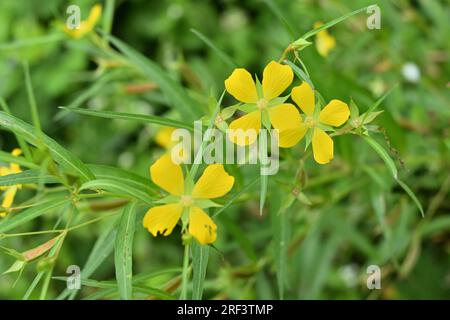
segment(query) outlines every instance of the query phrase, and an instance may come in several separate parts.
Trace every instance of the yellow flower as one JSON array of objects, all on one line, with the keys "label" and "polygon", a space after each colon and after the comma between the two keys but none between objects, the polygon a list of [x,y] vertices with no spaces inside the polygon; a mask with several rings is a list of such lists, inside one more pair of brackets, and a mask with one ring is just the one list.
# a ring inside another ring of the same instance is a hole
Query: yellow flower
[{"label": "yellow flower", "polygon": [[81,38],[93,30],[93,29],[100,18],[102,11],[102,6],[99,4],[95,4],[91,9],[88,17],[87,20],[81,21],[79,27],[75,29],[69,29],[66,25],[63,31],[71,37],[76,39],[80,39]]},{"label": "yellow flower", "polygon": [[[21,188],[21,185],[14,185],[12,186],[0,187],[0,190],[5,190],[4,195],[2,203],[2,208],[6,210],[10,209],[13,203],[17,190]],[[0,167],[0,176],[5,176],[11,174],[19,173],[22,171],[19,165],[15,163],[10,163],[10,167]],[[14,156],[19,156],[22,152],[20,148],[16,148],[10,153]],[[5,217],[8,213],[5,211],[0,211],[0,217]]]},{"label": "yellow flower", "polygon": [[192,188],[188,186],[192,184],[185,180],[181,166],[172,162],[169,154],[165,154],[150,167],[150,173],[152,181],[170,194],[169,199],[167,204],[156,206],[148,210],[142,223],[155,238],[159,233],[166,236],[170,234],[180,219],[188,224],[188,233],[198,240],[202,244],[208,244],[213,243],[216,239],[216,234],[217,226],[209,216],[201,209],[210,206],[208,203],[209,199],[221,197],[230,191],[234,183],[234,177],[228,175],[221,164],[216,164],[210,165],[204,170],[203,174]]},{"label": "yellow flower", "polygon": [[327,126],[339,127],[348,120],[350,113],[348,105],[340,100],[334,99],[329,102],[320,112],[316,112],[315,108],[315,96],[313,90],[308,83],[304,82],[299,86],[292,88],[291,96],[294,101],[306,115],[303,121],[301,117],[296,118],[290,117],[293,124],[289,129],[280,130],[279,137],[279,141],[280,147],[291,147],[298,143],[304,136],[308,130],[312,130],[312,145],[314,158],[317,163],[321,164],[325,164],[329,162],[333,159],[333,141],[329,135],[325,132]]},{"label": "yellow flower", "polygon": [[156,143],[163,148],[167,150],[170,150],[176,143],[176,141],[173,141],[171,137],[173,132],[174,132],[175,128],[169,127],[162,127],[157,133],[155,139]]},{"label": "yellow flower", "polygon": [[258,90],[256,85],[250,73],[241,67],[234,70],[230,77],[225,80],[225,86],[227,91],[238,100],[246,105],[246,109],[249,113],[231,122],[229,129],[234,130],[242,129],[243,131],[251,129],[255,130],[256,136],[248,136],[244,139],[239,139],[240,137],[230,131],[229,136],[230,140],[239,145],[247,145],[253,143],[256,139],[259,133],[264,115],[274,127],[275,118],[280,129],[290,126],[290,115],[295,114],[299,115],[298,110],[291,104],[281,103],[285,100],[279,97],[291,84],[293,80],[293,71],[289,66],[280,64],[272,60],[264,69],[261,90]]},{"label": "yellow flower", "polygon": [[[320,55],[324,57],[328,56],[329,52],[336,46],[336,41],[334,37],[329,34],[327,30],[319,31],[316,35],[316,39],[315,44],[316,44],[316,48]],[[314,29],[318,28],[324,24],[321,22],[316,22],[314,25]]]}]

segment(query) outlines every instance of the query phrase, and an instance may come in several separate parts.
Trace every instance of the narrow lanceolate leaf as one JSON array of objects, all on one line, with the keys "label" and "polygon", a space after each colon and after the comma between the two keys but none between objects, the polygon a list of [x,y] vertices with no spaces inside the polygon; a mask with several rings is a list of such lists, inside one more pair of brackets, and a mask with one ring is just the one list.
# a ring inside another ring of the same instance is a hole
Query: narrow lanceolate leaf
[{"label": "narrow lanceolate leaf", "polygon": [[9,186],[21,184],[28,184],[49,183],[55,183],[59,181],[53,176],[48,174],[44,174],[37,170],[28,170],[19,173],[6,175],[0,177],[0,186]]},{"label": "narrow lanceolate leaf", "polygon": [[81,186],[80,190],[95,190],[93,191],[101,190],[111,192],[115,194],[122,195],[125,197],[135,199],[151,205],[153,203],[151,195],[142,190],[120,181],[109,179],[96,179],[86,183]]},{"label": "narrow lanceolate leaf", "polygon": [[10,153],[8,152],[0,151],[0,162],[9,163],[15,163],[23,167],[34,169],[40,168],[39,167],[39,165],[33,164],[35,163],[29,161],[25,158],[20,156],[14,156]]},{"label": "narrow lanceolate leaf", "polygon": [[362,118],[362,123],[364,123],[367,121],[367,117],[375,110],[380,106],[383,101],[387,98],[396,87],[395,85],[393,88],[392,88],[380,97],[367,111]]},{"label": "narrow lanceolate leaf", "polygon": [[132,259],[133,241],[135,229],[136,213],[136,206],[134,202],[126,206],[123,211],[122,216],[119,222],[118,230],[115,242],[115,268],[116,276],[120,297],[123,300],[128,300],[132,298]]},{"label": "narrow lanceolate leaf", "polygon": [[424,211],[422,206],[420,202],[412,190],[402,181],[398,179],[397,180],[398,183],[413,201],[416,205],[420,212],[422,216],[423,218],[424,216]]},{"label": "narrow lanceolate leaf", "polygon": [[398,172],[394,162],[385,149],[382,148],[375,140],[370,137],[363,137],[369,144],[379,155],[383,160],[390,171],[395,180],[402,188],[414,202],[419,210],[423,218],[424,215],[424,211],[422,206],[420,202],[412,190],[402,181],[398,177]]},{"label": "narrow lanceolate leaf", "polygon": [[55,209],[60,207],[68,202],[70,200],[65,197],[58,196],[40,205],[35,206],[20,212],[19,214],[12,214],[6,219],[0,220],[0,234],[10,230],[22,225],[27,222],[36,218],[42,215],[50,212]]},{"label": "narrow lanceolate leaf", "polygon": [[304,34],[301,38],[305,39],[305,40],[313,36],[319,32],[329,28],[349,18],[354,15],[368,10],[369,6],[368,7],[364,7],[360,9],[356,10],[344,15],[324,24],[318,28],[312,30]]},{"label": "narrow lanceolate leaf", "polygon": [[209,252],[209,247],[205,245],[201,245],[194,242],[192,246],[193,263],[193,285],[192,300],[201,300],[202,298],[204,283],[206,274],[206,270],[208,262]]},{"label": "narrow lanceolate leaf", "polygon": [[112,36],[107,37],[112,44],[118,48],[130,61],[152,81],[156,83],[161,89],[169,101],[171,101],[172,107],[178,111],[186,120],[194,120],[201,116],[201,109],[198,105],[187,93],[183,87],[169,76],[166,71],[161,68],[160,66],[132,48],[119,39]]},{"label": "narrow lanceolate leaf", "polygon": [[133,188],[143,190],[150,195],[156,195],[160,196],[160,189],[155,185],[154,185],[150,179],[129,171],[118,168],[112,166],[88,164],[88,168],[93,172],[97,179],[104,179],[115,180],[129,185]]},{"label": "narrow lanceolate leaf", "polygon": [[144,123],[149,123],[158,125],[167,126],[178,128],[182,128],[187,129],[192,131],[194,127],[190,124],[179,121],[156,116],[139,114],[126,113],[111,111],[102,111],[79,108],[60,107],[61,109],[81,114],[105,118],[115,119],[126,120]]},{"label": "narrow lanceolate leaf", "polygon": [[398,179],[398,172],[394,162],[385,149],[372,138],[365,135],[364,139],[382,159],[385,163],[394,179]]},{"label": "narrow lanceolate leaf", "polygon": [[193,33],[202,41],[215,52],[218,56],[228,67],[232,68],[236,68],[237,66],[235,62],[224,52],[220,49],[207,37],[196,29],[189,30]]},{"label": "narrow lanceolate leaf", "polygon": [[[82,269],[81,272],[82,279],[89,278],[106,259],[112,253],[114,246],[114,240],[116,239],[117,231],[117,222],[115,221],[105,230],[101,234],[98,238],[93,247],[89,255],[87,260]],[[66,288],[57,298],[57,300],[60,300],[68,298],[71,300],[75,297],[79,290],[70,290]]]},{"label": "narrow lanceolate leaf", "polygon": [[25,139],[29,143],[37,147],[38,147],[43,143],[49,150],[54,160],[70,173],[80,177],[81,181],[88,181],[96,178],[83,162],[76,157],[69,151],[58,144],[56,141],[42,133],[39,133],[34,127],[19,119],[4,112],[0,112],[0,126],[15,133]]},{"label": "narrow lanceolate leaf", "polygon": [[301,69],[295,64],[292,62],[288,60],[285,60],[284,62],[291,67],[296,75],[301,79],[306,82],[314,89],[314,86],[309,76]]}]

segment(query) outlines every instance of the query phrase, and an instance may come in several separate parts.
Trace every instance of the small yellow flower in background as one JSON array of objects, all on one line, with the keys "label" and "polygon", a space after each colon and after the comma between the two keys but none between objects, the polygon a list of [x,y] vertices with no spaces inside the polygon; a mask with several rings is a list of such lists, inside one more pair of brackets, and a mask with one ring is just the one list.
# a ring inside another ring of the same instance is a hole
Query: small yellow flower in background
[{"label": "small yellow flower in background", "polygon": [[[328,56],[329,52],[336,46],[336,41],[334,37],[329,34],[327,30],[319,31],[316,35],[316,39],[315,44],[316,44],[316,48],[320,55],[324,57]],[[324,24],[321,22],[316,22],[314,25],[314,29],[318,28]]]},{"label": "small yellow flower in background", "polygon": [[[155,137],[155,142],[161,147],[165,149],[166,149],[169,154],[173,154],[171,153],[177,151],[173,150],[175,147],[179,142],[180,141],[172,140],[172,135],[175,130],[177,130],[177,128],[169,127],[162,127],[157,133]],[[184,163],[188,162],[189,152],[184,150],[184,146],[178,150],[178,154],[176,155],[178,159],[181,163]]]},{"label": "small yellow flower in background", "polygon": [[213,221],[208,214],[203,211],[204,203],[210,199],[218,198],[223,196],[230,191],[234,183],[234,178],[226,172],[221,164],[217,164],[209,165],[204,171],[202,175],[194,186],[190,188],[189,183],[185,183],[183,172],[181,166],[173,162],[169,154],[165,154],[150,167],[150,173],[152,181],[170,194],[170,200],[168,204],[156,206],[148,210],[142,223],[155,238],[159,233],[166,236],[170,234],[180,219],[188,222],[188,233],[194,237],[200,244],[208,244],[213,243],[216,239],[217,226]]},{"label": "small yellow flower in background", "polygon": [[[21,185],[14,185],[12,186],[8,186],[0,187],[0,189],[5,191],[3,196],[2,207],[4,209],[10,209],[13,203],[17,190],[21,188]],[[10,163],[10,167],[0,167],[0,176],[5,176],[11,174],[19,173],[22,171],[19,165],[15,163]],[[19,156],[22,152],[20,148],[16,148],[10,153],[14,156]],[[8,213],[5,211],[0,211],[0,217],[5,217]]]},{"label": "small yellow flower in background", "polygon": [[331,100],[318,114],[315,109],[315,98],[314,91],[308,83],[304,82],[301,85],[293,88],[290,96],[305,114],[304,120],[299,116],[295,118],[293,114],[289,117],[292,124],[290,128],[284,130],[280,130],[279,139],[280,147],[288,148],[294,146],[304,137],[308,130],[312,130],[312,145],[314,158],[317,163],[321,164],[325,164],[329,162],[333,159],[334,151],[333,141],[329,135],[324,131],[324,126],[328,126],[339,127],[347,121],[350,115],[349,106],[345,103],[336,99]]},{"label": "small yellow flower in background", "polygon": [[172,133],[177,129],[170,127],[161,127],[163,128],[159,129],[155,137],[155,141],[158,145],[167,150],[170,150],[176,143],[176,141],[173,141],[171,137],[172,137]]},{"label": "small yellow flower in background", "polygon": [[81,21],[79,27],[75,29],[69,29],[66,25],[63,31],[71,37],[76,39],[80,39],[81,38],[93,30],[96,24],[100,18],[102,11],[102,6],[99,4],[95,4],[91,9],[89,15],[87,19],[83,21]]},{"label": "small yellow flower in background", "polygon": [[[231,122],[229,129],[234,130],[241,129],[243,130],[254,129],[258,135],[261,128],[263,113],[267,112],[271,124],[277,129],[282,129],[290,126],[289,114],[299,114],[297,109],[291,104],[280,103],[280,98],[278,98],[291,84],[293,80],[293,72],[290,66],[280,64],[272,60],[265,68],[263,72],[262,86],[259,94],[254,80],[249,72],[242,68],[235,69],[231,75],[225,81],[226,90],[234,97],[241,102],[249,106],[249,113]],[[237,135],[229,135],[230,140],[239,145],[247,145],[253,143],[257,137],[247,137],[243,141],[239,139]],[[275,127],[274,123],[278,124]]]}]

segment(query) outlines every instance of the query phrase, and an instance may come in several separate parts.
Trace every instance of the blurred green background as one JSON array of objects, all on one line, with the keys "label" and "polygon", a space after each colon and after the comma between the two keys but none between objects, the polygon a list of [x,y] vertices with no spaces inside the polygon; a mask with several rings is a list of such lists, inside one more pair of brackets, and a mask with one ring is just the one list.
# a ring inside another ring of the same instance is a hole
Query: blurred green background
[{"label": "blurred green background", "polygon": [[[298,37],[310,29],[317,20],[325,22],[367,5],[378,4],[381,10],[381,30],[368,30],[366,26],[367,13],[361,13],[330,29],[329,33],[336,38],[337,45],[325,59],[312,45],[300,53],[316,86],[326,99],[354,100],[363,111],[384,93],[397,85],[382,105],[383,114],[375,121],[387,134],[376,136],[396,161],[400,176],[416,194],[426,212],[423,219],[414,203],[390,176],[382,161],[363,140],[353,135],[335,138],[335,158],[329,166],[319,166],[309,157],[305,163],[307,175],[303,192],[310,201],[297,201],[287,212],[287,262],[283,267],[278,264],[274,230],[280,200],[290,189],[282,187],[292,179],[292,162],[283,162],[281,173],[270,180],[266,212],[261,218],[258,212],[259,190],[257,184],[220,216],[217,249],[211,251],[205,287],[205,298],[256,299],[279,298],[275,269],[285,267],[287,284],[284,296],[291,299],[450,299],[450,164],[449,25],[450,7],[448,1],[258,1],[172,1],[116,0],[111,33],[159,64],[175,79],[183,84],[205,109],[210,91],[218,95],[223,91],[223,81],[234,70],[192,32],[192,27],[205,35],[237,64],[259,75],[270,60],[278,60],[283,50],[292,40],[280,16],[290,24]],[[64,36],[58,27],[65,22],[67,5],[78,4],[84,18],[96,1],[27,1],[1,0],[0,7],[0,94],[8,103],[14,115],[31,123],[22,65],[27,60],[44,131],[87,163],[114,165],[148,177],[148,166],[164,151],[153,141],[158,128],[154,126],[62,113],[58,105],[167,116],[181,119],[179,114],[168,107],[167,98],[157,89],[132,91],[136,86],[152,82],[139,72],[125,67],[105,68],[109,61],[87,38],[72,40]],[[133,256],[135,274],[153,272],[181,266],[182,248],[178,231],[167,237],[154,238],[138,223]],[[97,238],[108,229],[110,222],[101,222],[75,231],[69,235],[60,253],[54,274],[64,276],[67,266],[84,264]],[[28,266],[14,287],[17,274],[0,275],[0,299],[20,299],[36,275],[36,263]],[[24,251],[50,239],[44,236],[7,238],[0,245]],[[366,268],[373,264],[382,267],[381,290],[368,290]],[[58,217],[49,214],[20,228],[26,231],[50,229]],[[115,279],[112,254],[90,278],[98,280]],[[251,169],[227,168],[237,175],[235,193],[251,180]],[[13,135],[2,131],[0,135],[1,150],[8,152],[18,145]],[[55,298],[64,288],[64,282],[52,280],[48,298]],[[6,270],[15,260],[1,253],[0,272]],[[405,66],[419,70],[420,76],[413,80],[405,74]],[[31,40],[53,35],[58,40],[30,45]],[[84,286],[78,298],[86,297],[98,289]],[[16,199],[16,203],[26,200],[33,192],[24,190]],[[162,278],[151,284],[162,288],[172,279]],[[230,96],[225,96],[225,106],[234,103]]]}]

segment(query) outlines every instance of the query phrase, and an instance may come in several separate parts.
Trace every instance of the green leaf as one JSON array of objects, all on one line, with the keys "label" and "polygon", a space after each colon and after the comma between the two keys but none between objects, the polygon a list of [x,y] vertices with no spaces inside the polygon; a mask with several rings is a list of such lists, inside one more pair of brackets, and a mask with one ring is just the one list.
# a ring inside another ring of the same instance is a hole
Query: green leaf
[{"label": "green leaf", "polygon": [[404,182],[399,179],[395,179],[398,183],[404,190],[406,192],[416,205],[420,212],[422,216],[423,218],[424,216],[424,211],[422,206],[420,202],[414,193]]},{"label": "green leaf", "polygon": [[114,193],[129,198],[136,199],[148,204],[153,204],[152,197],[144,191],[140,189],[132,187],[128,184],[116,180],[110,179],[97,179],[87,182],[81,186],[80,190],[88,190],[86,189],[95,190],[102,190]]},{"label": "green leaf", "polygon": [[[382,96],[367,110],[362,117],[362,123],[366,123],[367,120],[365,119],[370,115],[372,115],[373,111],[377,109],[381,104],[390,94],[390,93],[398,86],[396,85],[388,91]],[[378,114],[374,115],[377,116]]]},{"label": "green leaf", "polygon": [[[79,176],[83,182],[91,180],[95,178],[91,171],[86,166],[83,162],[76,157],[69,151],[61,146],[51,138],[42,133],[40,134],[34,127],[19,119],[4,112],[0,112],[0,126],[17,134],[25,139],[29,143],[37,147],[43,142],[50,152],[55,161],[58,163],[69,172]],[[39,138],[43,138],[41,142]]]},{"label": "green leaf", "polygon": [[10,273],[12,273],[23,270],[26,264],[26,261],[16,260],[10,268],[1,274],[4,275]]},{"label": "green leaf", "polygon": [[39,165],[34,164],[34,163],[29,161],[23,157],[18,156],[14,156],[10,153],[6,152],[0,150],[0,161],[7,163],[15,163],[21,166],[29,168],[34,169],[40,168]]},{"label": "green leaf", "polygon": [[226,65],[231,68],[236,68],[237,64],[222,50],[217,47],[210,39],[200,32],[197,30],[192,28],[189,30],[193,33],[202,41],[215,52]]},{"label": "green leaf", "polygon": [[116,276],[120,297],[123,300],[128,300],[132,298],[132,264],[133,242],[135,229],[136,213],[136,204],[132,202],[124,208],[121,218],[119,222],[118,230],[115,242],[115,268]]},{"label": "green leaf", "polygon": [[[23,211],[18,214],[12,215],[7,218],[0,221],[0,232],[4,233],[14,228],[25,224],[25,223],[53,210],[67,203],[69,200],[68,198],[59,196],[55,196],[50,200],[44,203],[30,208]],[[46,199],[51,198],[50,196]]]},{"label": "green leaf", "polygon": [[203,245],[193,242],[192,247],[192,252],[193,280],[193,285],[192,300],[201,300],[202,298],[204,283],[206,274],[206,270],[208,262],[209,252],[209,246]]},{"label": "green leaf", "polygon": [[305,40],[313,36],[319,32],[329,28],[343,21],[344,21],[354,15],[367,10],[370,6],[367,6],[351,12],[335,19],[331,21],[324,24],[318,28],[311,30],[304,34],[301,38]]},{"label": "green leaf", "polygon": [[274,255],[276,267],[276,271],[278,290],[280,299],[284,299],[284,293],[287,282],[287,259],[289,235],[289,218],[287,210],[291,207],[295,200],[295,196],[291,193],[283,198],[285,199],[280,204],[279,209],[275,209],[271,208],[271,216],[274,238]]},{"label": "green leaf", "polygon": [[3,176],[0,176],[0,186],[9,186],[23,184],[32,184],[37,183],[35,184],[48,183],[57,183],[58,181],[54,176],[47,174],[42,173],[37,170],[26,170],[28,171],[23,171],[19,173],[11,174]]},{"label": "green leaf", "polygon": [[36,128],[39,134],[41,134],[42,130],[40,121],[38,113],[38,109],[33,89],[30,75],[29,70],[29,66],[27,62],[23,64],[25,76],[25,81],[30,110],[34,127]]},{"label": "green leaf", "polygon": [[117,38],[109,35],[108,38],[112,44],[118,48],[131,62],[151,80],[155,82],[163,92],[167,98],[171,103],[172,107],[178,111],[183,118],[190,121],[198,118],[202,115],[199,106],[187,93],[183,87],[168,75],[167,71],[163,70],[160,66],[132,48]]},{"label": "green leaf", "polygon": [[[115,220],[113,224],[112,222],[100,235],[93,247],[84,266],[81,271],[82,279],[89,278],[98,268],[106,259],[112,252],[114,247],[114,240],[116,239],[117,231],[117,224]],[[73,299],[76,295],[78,291],[72,291],[66,288],[56,299],[60,300],[64,299],[70,295],[69,299]]]},{"label": "green leaf", "polygon": [[300,79],[304,81],[310,85],[313,90],[314,88],[314,86],[309,76],[295,64],[289,60],[285,60],[284,62],[292,68],[294,72]]},{"label": "green leaf", "polygon": [[390,156],[388,155],[387,151],[372,138],[368,136],[363,136],[364,140],[371,146],[382,159],[385,163],[389,170],[392,176],[397,180],[398,176],[398,172],[394,162]]},{"label": "green leaf", "polygon": [[191,131],[193,130],[193,126],[177,120],[174,120],[156,116],[139,114],[126,113],[111,111],[103,111],[93,110],[78,108],[60,107],[61,109],[81,114],[105,118],[114,119],[126,120],[139,122],[144,123],[148,123],[178,128],[183,128]]},{"label": "green leaf", "polygon": [[160,189],[155,185],[152,182],[149,178],[145,178],[135,173],[125,170],[111,166],[106,165],[102,165],[88,164],[88,168],[92,171],[97,179],[101,179],[114,180],[130,186],[135,189],[139,189],[144,191],[153,196],[160,196]]}]

